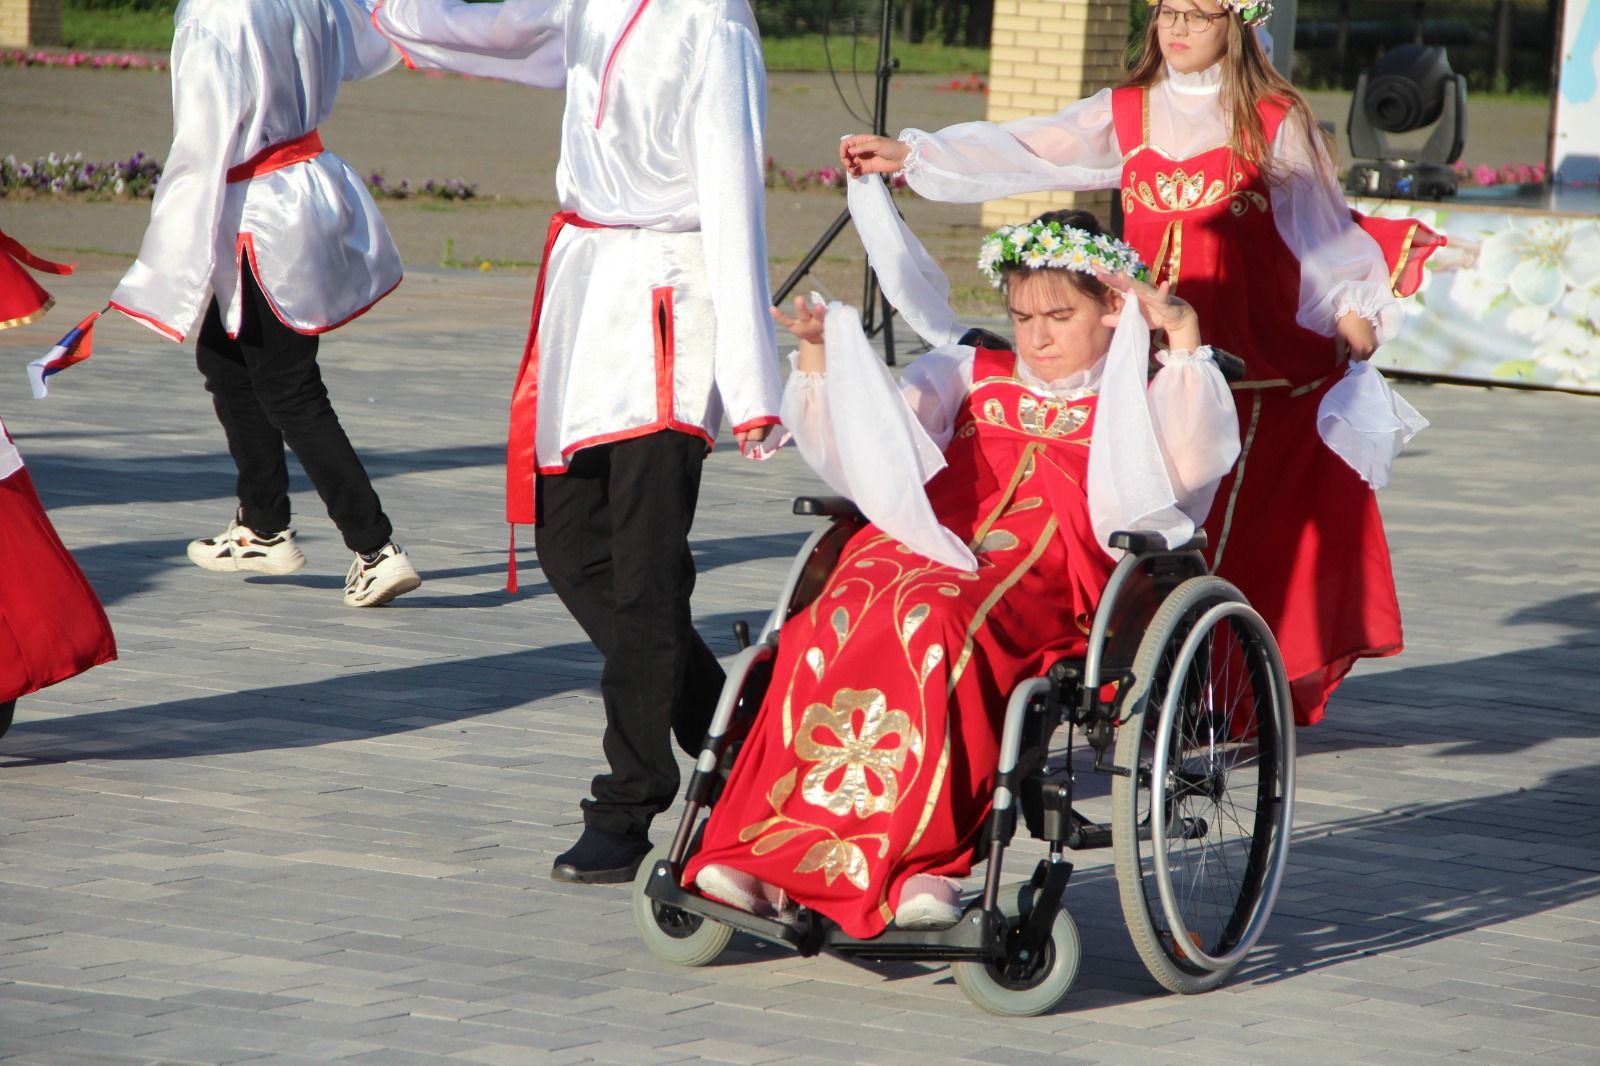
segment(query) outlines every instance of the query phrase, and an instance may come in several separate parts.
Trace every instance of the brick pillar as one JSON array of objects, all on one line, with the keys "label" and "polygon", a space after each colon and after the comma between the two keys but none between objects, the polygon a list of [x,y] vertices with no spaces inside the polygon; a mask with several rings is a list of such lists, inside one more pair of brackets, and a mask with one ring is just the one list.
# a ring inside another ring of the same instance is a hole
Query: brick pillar
[{"label": "brick pillar", "polygon": [[[1120,81],[1123,76],[1129,19],[1128,0],[995,0],[987,113],[989,121],[1002,121],[1053,112]],[[985,203],[981,223],[988,228],[1027,221],[1047,211],[1067,207],[1091,210],[1105,222],[1109,221],[1112,192],[1080,194],[1058,192],[1014,197]]]},{"label": "brick pillar", "polygon": [[60,0],[0,0],[0,47],[26,47],[38,45],[58,45],[61,41]]}]

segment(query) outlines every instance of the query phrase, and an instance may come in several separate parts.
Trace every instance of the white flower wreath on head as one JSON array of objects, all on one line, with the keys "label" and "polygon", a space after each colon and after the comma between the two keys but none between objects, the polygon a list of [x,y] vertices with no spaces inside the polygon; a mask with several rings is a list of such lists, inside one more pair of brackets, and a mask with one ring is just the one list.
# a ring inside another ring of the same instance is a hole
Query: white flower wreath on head
[{"label": "white flower wreath on head", "polygon": [[[1273,10],[1273,4],[1268,0],[1215,0],[1220,6],[1237,14],[1246,26],[1255,26],[1266,22]],[[1157,6],[1163,0],[1148,0],[1149,6]]]},{"label": "white flower wreath on head", "polygon": [[1149,269],[1129,244],[1105,234],[1092,234],[1086,230],[1054,221],[1036,220],[1021,226],[1003,226],[983,239],[977,264],[979,269],[995,288],[1001,288],[1004,267],[1047,268],[1072,270],[1091,275],[1096,271],[1125,274],[1149,282]]}]

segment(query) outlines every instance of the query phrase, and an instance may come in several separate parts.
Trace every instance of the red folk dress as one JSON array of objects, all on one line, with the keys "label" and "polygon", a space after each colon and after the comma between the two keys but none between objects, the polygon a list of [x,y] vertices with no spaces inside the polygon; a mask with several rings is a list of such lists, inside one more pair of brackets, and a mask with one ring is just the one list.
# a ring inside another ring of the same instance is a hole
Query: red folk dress
[{"label": "red folk dress", "polygon": [[970,544],[980,563],[974,574],[933,563],[869,525],[852,539],[819,599],[785,624],[768,695],[706,829],[703,847],[686,867],[685,884],[707,863],[725,863],[785,890],[791,898],[830,917],[852,936],[874,936],[891,920],[905,879],[920,872],[961,877],[969,871],[975,837],[990,809],[1003,708],[1013,686],[1063,656],[1080,654],[1112,562],[1094,541],[1084,488],[1097,398],[1058,399],[1026,387],[1017,377],[1014,353],[978,350],[973,385],[945,453],[948,466],[928,484],[929,499],[941,523]]},{"label": "red folk dress", "polygon": [[[1402,649],[1401,621],[1386,539],[1374,491],[1321,441],[1316,428],[1317,404],[1341,376],[1334,339],[1299,326],[1300,266],[1274,225],[1268,186],[1258,169],[1222,144],[1184,159],[1171,159],[1149,142],[1147,93],[1138,87],[1115,90],[1111,104],[1123,163],[1121,189],[1125,236],[1158,275],[1197,310],[1207,341],[1244,358],[1248,377],[1234,385],[1243,450],[1232,474],[1223,481],[1206,524],[1210,560],[1216,573],[1239,586],[1273,629],[1284,656],[1298,724],[1309,725],[1321,720],[1328,697],[1358,658],[1393,655]],[[1265,140],[1271,144],[1288,111],[1279,101],[1260,105]]]},{"label": "red folk dress", "polygon": [[[18,465],[8,476],[0,477],[0,559],[7,560],[0,574],[0,705],[116,658],[114,638],[100,601],[49,522],[26,469]],[[10,439],[0,423],[0,454],[11,450]]]}]

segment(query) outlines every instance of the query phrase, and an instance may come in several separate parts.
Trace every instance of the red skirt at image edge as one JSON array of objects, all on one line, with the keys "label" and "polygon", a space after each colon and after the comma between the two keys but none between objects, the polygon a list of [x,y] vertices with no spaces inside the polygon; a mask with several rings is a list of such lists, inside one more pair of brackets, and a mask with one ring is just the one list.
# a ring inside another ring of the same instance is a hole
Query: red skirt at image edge
[{"label": "red skirt at image edge", "polygon": [[21,469],[0,481],[0,602],[0,703],[23,696],[116,658],[115,640],[99,599],[57,535],[42,506],[26,469]]}]

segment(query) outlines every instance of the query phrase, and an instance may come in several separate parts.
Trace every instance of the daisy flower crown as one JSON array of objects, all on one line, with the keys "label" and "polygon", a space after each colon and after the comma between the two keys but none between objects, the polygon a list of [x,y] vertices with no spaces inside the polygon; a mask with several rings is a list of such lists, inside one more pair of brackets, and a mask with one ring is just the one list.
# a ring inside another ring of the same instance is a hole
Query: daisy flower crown
[{"label": "daisy flower crown", "polygon": [[1092,275],[1096,271],[1126,274],[1149,282],[1149,269],[1129,244],[1105,234],[1092,234],[1085,230],[1055,222],[1035,221],[1021,226],[1003,226],[983,240],[977,264],[980,271],[994,287],[1001,288],[1004,268],[1065,269]]},{"label": "daisy flower crown", "polygon": [[[1266,22],[1273,10],[1273,4],[1268,0],[1215,0],[1221,7],[1237,14],[1246,26],[1255,26]],[[1157,6],[1162,0],[1148,0],[1149,6]]]}]

